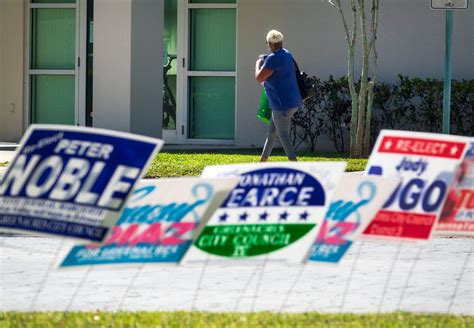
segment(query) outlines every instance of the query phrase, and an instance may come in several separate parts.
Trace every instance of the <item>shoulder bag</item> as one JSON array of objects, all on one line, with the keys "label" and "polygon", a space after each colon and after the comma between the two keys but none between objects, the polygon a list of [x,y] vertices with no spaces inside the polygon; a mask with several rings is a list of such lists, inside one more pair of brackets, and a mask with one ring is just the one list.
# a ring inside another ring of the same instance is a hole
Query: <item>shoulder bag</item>
[{"label": "shoulder bag", "polygon": [[295,59],[293,57],[293,61],[295,66],[295,71],[297,83],[302,97],[303,101],[305,101],[314,96],[316,93],[314,86],[312,83],[311,78],[304,72],[300,70],[298,65]]}]

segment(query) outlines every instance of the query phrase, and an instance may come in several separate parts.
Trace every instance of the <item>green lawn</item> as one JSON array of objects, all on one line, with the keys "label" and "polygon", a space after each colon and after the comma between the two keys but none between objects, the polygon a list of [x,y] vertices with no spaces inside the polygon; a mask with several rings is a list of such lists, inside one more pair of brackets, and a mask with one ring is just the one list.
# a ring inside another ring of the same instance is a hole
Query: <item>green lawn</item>
[{"label": "green lawn", "polygon": [[[159,153],[152,163],[145,177],[148,178],[173,177],[190,176],[199,176],[204,168],[209,165],[216,165],[242,163],[255,163],[259,161],[260,157],[260,150],[222,150],[217,151],[197,151],[193,152],[189,151],[168,151]],[[367,163],[367,159],[349,159],[346,154],[324,153],[304,153],[302,152],[297,154],[300,161],[348,161],[347,171],[363,171]],[[281,161],[286,162],[287,158],[282,151],[273,151],[274,155],[270,157],[270,161]],[[4,167],[8,164],[6,163],[0,163],[0,167]]]},{"label": "green lawn", "polygon": [[296,314],[262,312],[258,313],[217,313],[195,312],[120,312],[116,313],[108,312],[53,312],[31,313],[8,312],[0,314],[0,326],[5,328],[14,327],[149,327],[391,327],[395,328],[406,327],[474,327],[474,316],[462,316],[431,314],[394,313],[377,315],[371,314],[356,315],[352,314],[319,314],[315,312]]},{"label": "green lawn", "polygon": [[[152,163],[146,175],[146,178],[193,176],[199,176],[206,165],[216,165],[242,163],[255,163],[259,161],[260,155],[259,150],[243,150],[235,151],[231,151],[187,152],[161,152]],[[345,155],[330,153],[298,153],[298,159],[301,161],[348,161],[347,171],[360,171],[364,170],[367,163],[367,159],[348,159]],[[270,156],[270,161],[282,161],[286,163],[287,159],[283,152],[274,152],[274,156]]]}]

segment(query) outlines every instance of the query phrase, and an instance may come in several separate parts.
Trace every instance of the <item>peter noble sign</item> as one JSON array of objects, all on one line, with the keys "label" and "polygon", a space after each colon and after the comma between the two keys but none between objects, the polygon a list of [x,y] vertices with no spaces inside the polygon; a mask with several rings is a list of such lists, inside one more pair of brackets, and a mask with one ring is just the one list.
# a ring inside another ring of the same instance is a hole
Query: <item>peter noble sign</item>
[{"label": "peter noble sign", "polygon": [[3,177],[0,187],[0,228],[56,235],[99,242],[103,240],[118,218],[132,189],[163,144],[161,140],[123,133],[97,129],[55,125],[33,125],[28,130],[15,157]]}]

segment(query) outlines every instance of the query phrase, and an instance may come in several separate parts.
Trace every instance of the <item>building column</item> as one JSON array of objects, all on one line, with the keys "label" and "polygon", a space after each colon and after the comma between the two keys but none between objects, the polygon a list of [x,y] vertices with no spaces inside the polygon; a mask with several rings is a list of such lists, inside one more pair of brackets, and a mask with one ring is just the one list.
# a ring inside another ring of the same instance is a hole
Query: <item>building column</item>
[{"label": "building column", "polygon": [[163,82],[162,69],[164,6],[164,0],[94,0],[94,56],[93,89],[93,126],[156,137],[162,137],[162,88]]},{"label": "building column", "polygon": [[24,30],[25,4],[23,1],[9,0],[0,0],[0,142],[18,142],[23,133],[23,107],[24,103],[23,99],[24,83]]}]

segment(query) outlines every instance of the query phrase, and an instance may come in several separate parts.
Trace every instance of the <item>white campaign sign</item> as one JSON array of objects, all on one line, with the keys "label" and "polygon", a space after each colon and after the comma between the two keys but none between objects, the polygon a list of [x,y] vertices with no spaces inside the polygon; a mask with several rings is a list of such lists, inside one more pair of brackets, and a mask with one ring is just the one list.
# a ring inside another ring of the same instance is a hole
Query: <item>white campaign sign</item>
[{"label": "white campaign sign", "polygon": [[370,175],[378,175],[384,177],[395,177],[400,178],[401,182],[364,232],[364,236],[410,241],[429,240],[433,227],[439,216],[455,171],[461,162],[469,144],[470,138],[460,136],[415,132],[382,130],[378,138],[368,162],[366,173]]},{"label": "white campaign sign", "polygon": [[300,162],[292,163],[241,164],[207,167],[203,172],[202,177],[241,177],[238,184],[204,227],[183,259],[183,263],[226,261],[230,260],[251,262],[256,261],[278,261],[288,263],[300,263],[306,259],[320,227],[334,191],[346,166],[344,162],[327,162],[323,163]]},{"label": "white campaign sign", "polygon": [[338,263],[343,257],[353,243],[365,229],[374,216],[395,189],[400,181],[394,178],[386,178],[349,174],[344,174],[337,188],[330,206],[327,212],[320,231],[312,248],[308,261],[311,263]]},{"label": "white campaign sign", "polygon": [[209,219],[213,212],[224,200],[237,183],[239,178],[214,179],[210,178],[173,178],[171,179],[142,180],[134,190],[122,214],[108,239],[101,245],[88,245],[74,246],[60,266],[65,267],[84,265],[140,263],[179,263],[191,244],[195,231]]}]

